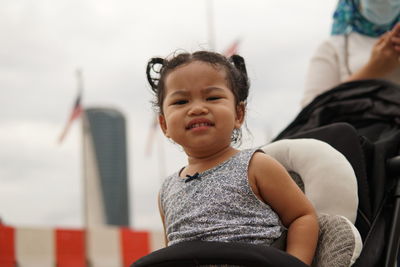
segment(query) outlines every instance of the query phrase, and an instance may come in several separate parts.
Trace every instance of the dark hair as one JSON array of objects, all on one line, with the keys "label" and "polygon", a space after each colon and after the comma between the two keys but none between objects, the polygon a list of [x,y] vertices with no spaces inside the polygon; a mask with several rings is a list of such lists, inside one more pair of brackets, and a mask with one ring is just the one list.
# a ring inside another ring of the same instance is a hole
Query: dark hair
[{"label": "dark hair", "polygon": [[[149,60],[146,71],[148,81],[155,96],[155,100],[153,101],[153,105],[160,114],[164,113],[162,108],[165,95],[165,80],[168,74],[178,67],[185,64],[195,61],[199,61],[208,63],[215,67],[220,67],[225,70],[228,84],[234,95],[237,106],[241,102],[246,103],[249,91],[249,82],[244,59],[238,55],[234,55],[228,58],[218,53],[207,51],[199,51],[192,53],[186,53],[174,54],[172,58],[166,59],[156,57]],[[241,136],[241,132],[239,128],[238,131],[234,131],[232,138],[233,142],[239,141]]]}]

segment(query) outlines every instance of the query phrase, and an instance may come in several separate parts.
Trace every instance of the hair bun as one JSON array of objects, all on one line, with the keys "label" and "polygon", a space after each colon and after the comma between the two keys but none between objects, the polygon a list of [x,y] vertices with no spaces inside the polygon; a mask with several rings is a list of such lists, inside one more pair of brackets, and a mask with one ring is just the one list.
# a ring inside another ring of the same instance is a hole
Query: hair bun
[{"label": "hair bun", "polygon": [[147,79],[151,87],[154,92],[157,92],[158,83],[160,78],[160,73],[161,73],[165,63],[165,60],[161,58],[157,57],[150,59],[147,65],[146,72]]},{"label": "hair bun", "polygon": [[237,92],[237,94],[239,101],[246,102],[248,96],[249,90],[249,81],[248,79],[246,66],[244,58],[238,55],[232,55],[228,60],[232,63],[239,74],[238,75],[235,79],[235,81],[239,89]]},{"label": "hair bun", "polygon": [[245,63],[244,58],[238,55],[232,55],[230,58],[230,60],[239,71],[247,77],[247,72]]}]

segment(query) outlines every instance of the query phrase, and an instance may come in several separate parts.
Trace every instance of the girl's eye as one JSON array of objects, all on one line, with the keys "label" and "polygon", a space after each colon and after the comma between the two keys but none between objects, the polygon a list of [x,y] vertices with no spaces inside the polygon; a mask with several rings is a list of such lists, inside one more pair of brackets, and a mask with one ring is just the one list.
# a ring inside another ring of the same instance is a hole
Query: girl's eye
[{"label": "girl's eye", "polygon": [[208,96],[207,101],[213,101],[221,99],[221,97],[215,96],[213,97],[209,97]]},{"label": "girl's eye", "polygon": [[189,102],[186,100],[178,100],[176,101],[175,101],[171,104],[176,105],[183,105]]}]

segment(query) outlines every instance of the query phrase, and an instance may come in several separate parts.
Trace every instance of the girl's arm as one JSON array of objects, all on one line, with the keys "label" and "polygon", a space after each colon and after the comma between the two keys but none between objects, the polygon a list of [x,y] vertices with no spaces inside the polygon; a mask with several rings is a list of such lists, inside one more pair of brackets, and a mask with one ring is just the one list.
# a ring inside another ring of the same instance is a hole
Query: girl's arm
[{"label": "girl's arm", "polygon": [[311,265],[317,244],[319,227],[315,211],[312,205],[281,164],[269,156],[262,153],[255,153],[250,163],[249,170],[249,180],[254,193],[274,209],[279,216],[282,222],[288,229],[286,252],[296,257],[305,263]]},{"label": "girl's arm", "polygon": [[166,233],[165,222],[165,218],[163,210],[161,205],[160,192],[158,195],[158,205],[159,211],[161,218],[163,226],[164,240],[165,247],[169,246],[168,245],[168,239]]}]

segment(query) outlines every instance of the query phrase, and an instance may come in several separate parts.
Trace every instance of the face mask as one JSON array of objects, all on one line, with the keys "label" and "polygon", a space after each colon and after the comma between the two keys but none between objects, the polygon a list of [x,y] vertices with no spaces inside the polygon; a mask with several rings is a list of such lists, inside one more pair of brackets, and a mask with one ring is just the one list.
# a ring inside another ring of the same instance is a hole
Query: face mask
[{"label": "face mask", "polygon": [[363,16],[368,20],[378,25],[383,25],[391,23],[394,19],[400,15],[400,0],[360,0],[361,7],[360,11]]}]

